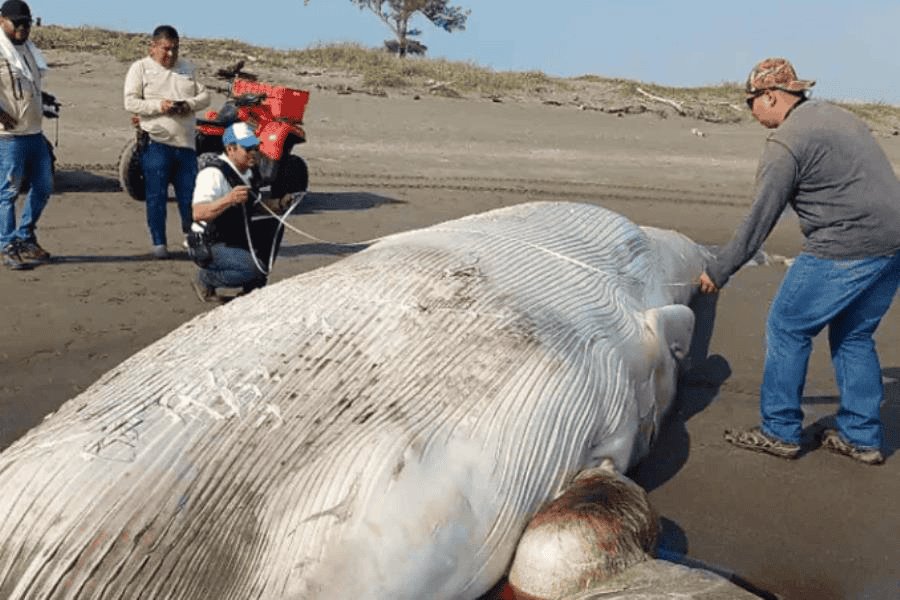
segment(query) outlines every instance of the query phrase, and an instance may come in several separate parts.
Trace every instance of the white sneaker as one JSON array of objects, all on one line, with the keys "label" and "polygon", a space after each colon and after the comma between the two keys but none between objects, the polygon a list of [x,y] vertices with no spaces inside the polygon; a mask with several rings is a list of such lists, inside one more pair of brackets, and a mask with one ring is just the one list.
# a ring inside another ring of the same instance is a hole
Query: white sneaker
[{"label": "white sneaker", "polygon": [[185,249],[189,249],[189,245],[187,235],[185,235],[183,240],[182,243],[182,247]]},{"label": "white sneaker", "polygon": [[153,246],[152,251],[153,256],[157,259],[165,259],[169,258],[169,254],[167,248],[165,244],[159,244]]}]

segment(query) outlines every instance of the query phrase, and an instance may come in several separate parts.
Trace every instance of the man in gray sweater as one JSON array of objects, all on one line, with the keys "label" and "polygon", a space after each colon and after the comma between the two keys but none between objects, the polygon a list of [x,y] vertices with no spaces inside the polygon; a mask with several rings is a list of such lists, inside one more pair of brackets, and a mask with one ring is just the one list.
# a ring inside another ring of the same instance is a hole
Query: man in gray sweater
[{"label": "man in gray sweater", "polygon": [[757,121],[774,131],[769,135],[757,172],[755,199],[749,214],[700,278],[700,291],[713,294],[758,251],[788,204],[796,212],[805,241],[803,251],[791,265],[770,308],[766,330],[766,353],[760,401],[762,426],[725,431],[725,439],[738,447],[793,459],[799,454],[803,415],[801,401],[812,339],[826,326],[840,399],[835,428],[823,431],[821,446],[869,465],[883,463],[880,407],[883,397],[882,376],[872,335],[891,304],[900,283],[900,184],[888,159],[864,122],[835,105],[806,99],[814,81],[799,80],[792,65],[783,58],[770,58],[756,64],[746,84],[747,103]]}]

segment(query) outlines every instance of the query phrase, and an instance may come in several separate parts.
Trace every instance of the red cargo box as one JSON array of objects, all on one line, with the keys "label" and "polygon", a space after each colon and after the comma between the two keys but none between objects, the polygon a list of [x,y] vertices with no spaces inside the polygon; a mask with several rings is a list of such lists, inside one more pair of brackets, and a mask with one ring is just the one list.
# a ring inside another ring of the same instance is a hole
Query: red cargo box
[{"label": "red cargo box", "polygon": [[244,94],[265,94],[266,98],[263,103],[269,110],[273,118],[301,121],[309,98],[309,92],[282,86],[276,86],[258,82],[241,79],[235,79],[232,88],[232,95],[237,96]]}]

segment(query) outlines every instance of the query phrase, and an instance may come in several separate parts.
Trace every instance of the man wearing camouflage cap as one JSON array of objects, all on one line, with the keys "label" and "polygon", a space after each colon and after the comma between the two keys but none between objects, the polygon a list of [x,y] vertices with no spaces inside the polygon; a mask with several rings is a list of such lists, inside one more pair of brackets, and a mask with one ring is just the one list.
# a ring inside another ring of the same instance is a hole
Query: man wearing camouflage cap
[{"label": "man wearing camouflage cap", "polygon": [[816,82],[798,79],[792,64],[783,58],[769,58],[758,63],[747,78],[747,105],[759,123],[771,130],[757,172],[755,198],[748,216],[700,277],[700,291],[713,294],[758,251],[788,204],[795,210],[805,240],[803,250],[790,267],[770,307],[766,331],[766,353],[760,401],[762,426],[725,431],[725,440],[739,447],[790,459],[799,456],[803,415],[801,401],[812,340],[826,325],[840,401],[835,428],[824,430],[821,440],[825,448],[867,464],[882,464],[883,429],[879,414],[884,390],[873,334],[895,296],[900,280],[900,185],[888,159],[864,122],[842,108],[826,102],[808,100],[808,91]]}]

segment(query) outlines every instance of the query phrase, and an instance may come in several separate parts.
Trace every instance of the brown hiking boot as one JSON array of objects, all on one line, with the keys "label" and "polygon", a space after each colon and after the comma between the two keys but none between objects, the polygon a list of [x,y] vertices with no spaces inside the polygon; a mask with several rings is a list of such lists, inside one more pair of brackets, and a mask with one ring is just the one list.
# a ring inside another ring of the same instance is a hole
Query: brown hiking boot
[{"label": "brown hiking boot", "polygon": [[22,241],[17,244],[19,254],[21,258],[41,262],[46,262],[50,260],[50,253],[44,249],[35,241]]},{"label": "brown hiking boot", "polygon": [[19,252],[19,244],[16,242],[11,242],[2,248],[0,255],[2,255],[2,261],[4,266],[11,270],[27,270],[33,268],[32,264],[23,259]]},{"label": "brown hiking boot", "polygon": [[207,286],[195,278],[191,283],[193,289],[200,300],[205,303],[210,303],[221,302],[222,298],[218,296],[215,289]]},{"label": "brown hiking boot", "polygon": [[799,454],[801,449],[799,445],[788,443],[766,435],[758,425],[747,430],[733,429],[727,429],[724,433],[724,439],[735,446],[749,450],[768,454],[785,459],[795,459]]},{"label": "brown hiking boot", "polygon": [[844,455],[864,464],[871,465],[879,465],[885,462],[883,454],[878,449],[864,449],[856,447],[843,440],[838,431],[830,428],[823,431],[821,437],[821,446],[835,453]]}]

